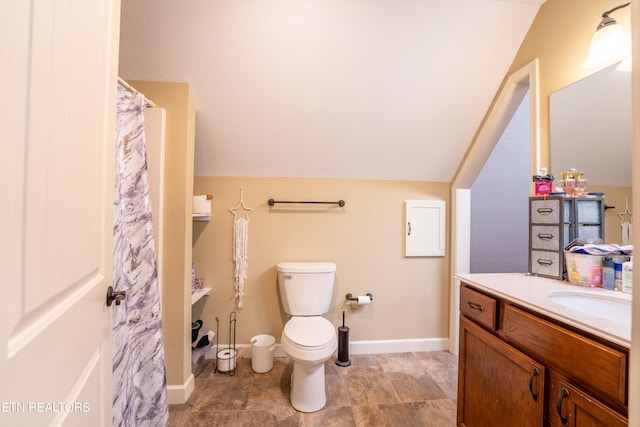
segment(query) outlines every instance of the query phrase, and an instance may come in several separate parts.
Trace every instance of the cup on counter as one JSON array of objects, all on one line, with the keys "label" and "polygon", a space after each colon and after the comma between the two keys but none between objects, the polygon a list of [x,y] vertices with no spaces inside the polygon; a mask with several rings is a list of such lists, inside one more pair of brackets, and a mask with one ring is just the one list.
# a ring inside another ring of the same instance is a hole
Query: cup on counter
[{"label": "cup on counter", "polygon": [[579,179],[575,181],[575,195],[578,196],[583,196],[587,195],[587,179]]},{"label": "cup on counter", "polygon": [[558,182],[560,186],[565,193],[570,196],[574,196],[576,191],[576,180],[572,179],[563,179]]}]

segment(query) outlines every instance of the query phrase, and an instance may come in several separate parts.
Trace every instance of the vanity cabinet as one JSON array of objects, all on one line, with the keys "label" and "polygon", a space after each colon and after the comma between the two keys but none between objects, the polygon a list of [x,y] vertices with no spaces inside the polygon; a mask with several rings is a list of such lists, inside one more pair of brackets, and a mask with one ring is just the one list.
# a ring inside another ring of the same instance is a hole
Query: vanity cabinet
[{"label": "vanity cabinet", "polygon": [[599,196],[577,197],[551,196],[529,197],[529,272],[539,276],[554,278],[562,280],[565,268],[564,261],[564,248],[576,238],[590,243],[604,238],[604,197]]},{"label": "vanity cabinet", "polygon": [[469,427],[505,425],[530,426],[571,426],[575,427],[596,426],[627,426],[627,410],[628,350],[585,335],[576,330],[498,297],[463,284],[460,290],[460,335],[458,401],[457,425]]},{"label": "vanity cabinet", "polygon": [[553,405],[549,409],[549,426],[554,427],[574,426],[579,427],[596,426],[619,427],[627,426],[628,422],[626,418],[611,409],[590,395],[584,392],[579,388],[574,386],[571,381],[553,371],[550,372],[549,393],[550,401]]},{"label": "vanity cabinet", "polygon": [[461,321],[460,346],[460,359],[459,376],[460,380],[459,389],[458,424],[462,426],[542,426],[544,414],[545,367],[484,330],[471,321],[464,318]]}]

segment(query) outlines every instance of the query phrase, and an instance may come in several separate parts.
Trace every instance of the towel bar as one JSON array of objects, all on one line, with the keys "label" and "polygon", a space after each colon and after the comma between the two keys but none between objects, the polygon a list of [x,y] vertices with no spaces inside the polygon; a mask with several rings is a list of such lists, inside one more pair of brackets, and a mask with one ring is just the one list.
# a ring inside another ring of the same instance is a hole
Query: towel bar
[{"label": "towel bar", "polygon": [[336,204],[340,206],[340,207],[344,207],[346,203],[345,202],[344,200],[340,200],[336,202],[314,201],[277,201],[273,199],[269,199],[268,201],[268,205],[270,206],[274,206],[276,204]]}]

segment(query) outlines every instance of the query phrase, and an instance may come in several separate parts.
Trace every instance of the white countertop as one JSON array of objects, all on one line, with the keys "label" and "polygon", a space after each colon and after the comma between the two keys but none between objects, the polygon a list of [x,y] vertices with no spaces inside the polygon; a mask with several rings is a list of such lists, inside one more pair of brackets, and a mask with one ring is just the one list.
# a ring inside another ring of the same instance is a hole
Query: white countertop
[{"label": "white countertop", "polygon": [[616,291],[589,288],[572,285],[562,281],[528,275],[521,273],[488,273],[486,274],[461,274],[454,276],[459,280],[487,291],[492,294],[544,315],[580,329],[614,343],[630,348],[631,342],[631,315],[627,322],[619,322],[601,317],[598,317],[598,313],[588,313],[567,307],[551,299],[548,294],[554,291],[570,291],[580,293],[584,292],[602,294],[607,297],[631,301],[631,295]]}]

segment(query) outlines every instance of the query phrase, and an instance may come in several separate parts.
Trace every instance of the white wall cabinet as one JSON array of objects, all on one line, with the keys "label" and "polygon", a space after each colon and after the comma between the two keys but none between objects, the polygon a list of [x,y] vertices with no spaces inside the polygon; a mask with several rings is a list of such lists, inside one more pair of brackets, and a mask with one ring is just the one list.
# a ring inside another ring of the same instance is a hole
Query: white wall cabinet
[{"label": "white wall cabinet", "polygon": [[406,200],[405,243],[405,257],[436,256],[445,256],[445,241],[446,227],[445,221],[446,206],[444,201],[438,200]]}]

